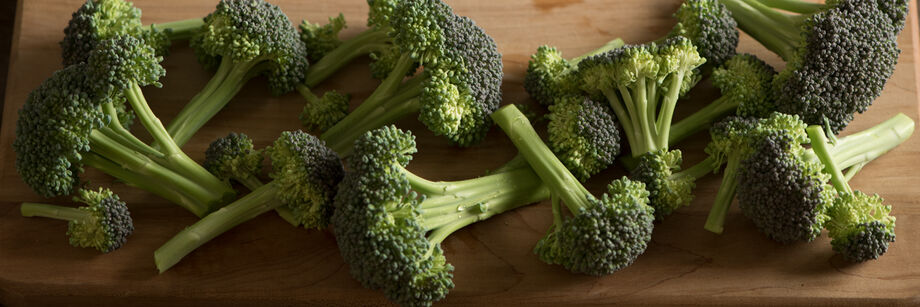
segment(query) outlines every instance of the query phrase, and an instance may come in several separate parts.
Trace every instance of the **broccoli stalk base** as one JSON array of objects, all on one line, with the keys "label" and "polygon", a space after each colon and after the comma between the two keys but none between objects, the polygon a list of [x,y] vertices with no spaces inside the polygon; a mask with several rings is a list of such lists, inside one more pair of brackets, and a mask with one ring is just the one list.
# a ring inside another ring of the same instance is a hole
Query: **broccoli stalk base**
[{"label": "broccoli stalk base", "polygon": [[385,30],[370,28],[350,39],[343,41],[339,46],[327,53],[318,61],[310,66],[307,70],[303,84],[310,88],[314,87],[327,79],[336,72],[356,58],[362,56],[375,52],[382,51],[392,47],[390,39]]},{"label": "broccoli stalk base", "polygon": [[164,31],[170,40],[188,40],[204,26],[204,18],[193,18],[191,19],[181,20],[163,23],[153,24],[150,26],[157,30]]},{"label": "broccoli stalk base", "polygon": [[[760,1],[756,0],[720,0],[729,10],[741,29],[753,37],[767,48],[787,61],[794,57],[796,49],[802,40],[800,33],[805,20],[813,13],[826,6],[823,5],[813,5],[803,4],[799,1],[779,0]],[[780,12],[775,9],[786,9],[793,12],[803,12],[805,15],[791,15]]]},{"label": "broccoli stalk base", "polygon": [[735,197],[738,183],[737,174],[742,161],[741,157],[732,156],[728,158],[720,186],[703,228],[714,233],[721,234],[724,229],[724,222],[726,218],[728,210]]}]

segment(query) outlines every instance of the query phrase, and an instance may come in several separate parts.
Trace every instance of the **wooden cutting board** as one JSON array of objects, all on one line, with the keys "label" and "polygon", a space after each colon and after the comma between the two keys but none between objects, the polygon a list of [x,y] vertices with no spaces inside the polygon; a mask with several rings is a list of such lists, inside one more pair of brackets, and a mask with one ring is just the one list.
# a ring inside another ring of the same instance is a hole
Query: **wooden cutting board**
[{"label": "wooden cutting board", "polygon": [[[552,221],[547,202],[520,209],[459,231],[443,243],[448,259],[455,267],[455,288],[441,304],[564,304],[579,305],[591,303],[764,304],[919,303],[920,294],[920,137],[916,137],[868,166],[851,182],[856,189],[883,194],[897,219],[897,240],[882,259],[854,266],[833,253],[825,236],[806,244],[780,245],[763,236],[733,207],[723,235],[713,235],[702,228],[720,180],[716,175],[700,180],[694,203],[656,226],[652,244],[634,265],[613,275],[600,278],[571,274],[558,266],[544,265],[531,251]],[[69,247],[65,237],[66,223],[20,217],[17,203],[28,201],[68,202],[67,198],[43,200],[17,178],[12,147],[17,113],[29,92],[61,65],[58,44],[71,13],[83,0],[20,0],[0,134],[0,305],[73,304],[104,305],[181,303],[185,305],[221,305],[233,304],[376,305],[388,303],[380,292],[362,288],[352,277],[340,257],[331,232],[294,229],[273,214],[265,214],[204,245],[165,274],[156,274],[152,251],[196,219],[191,214],[148,193],[124,186],[91,169],[85,175],[94,185],[110,186],[129,203],[138,229],[123,248],[105,256],[93,250]],[[629,42],[649,41],[666,34],[674,22],[669,15],[679,6],[679,0],[616,1],[584,0],[450,0],[458,14],[469,16],[494,37],[505,59],[504,103],[532,103],[521,84],[529,55],[541,44],[554,44],[571,56],[618,36]],[[281,131],[301,128],[296,117],[304,102],[297,94],[270,97],[263,79],[254,80],[184,148],[193,158],[201,159],[208,142],[231,131],[248,133],[261,147],[271,142]],[[485,143],[470,149],[451,148],[411,117],[397,124],[418,134],[419,151],[409,168],[430,179],[453,180],[474,177],[500,165],[516,153],[499,128],[493,129]],[[893,77],[871,111],[858,116],[846,132],[862,130],[901,112],[918,119],[916,54],[917,21],[915,13],[898,41],[903,52]],[[211,74],[200,67],[186,43],[178,43],[164,64],[168,72],[161,88],[144,89],[155,112],[166,122],[205,84]],[[296,23],[305,18],[316,22],[343,11],[352,26],[343,33],[348,38],[364,28],[365,1],[274,0]],[[205,16],[218,1],[139,0],[134,3],[143,10],[145,23]],[[320,87],[350,91],[356,104],[376,86],[362,59]],[[678,119],[719,94],[705,82],[678,106]],[[679,145],[690,163],[702,160],[705,135]],[[745,36],[738,51],[755,53],[778,66],[781,61]],[[618,166],[593,178],[587,186],[598,193],[608,181],[624,174]]]}]

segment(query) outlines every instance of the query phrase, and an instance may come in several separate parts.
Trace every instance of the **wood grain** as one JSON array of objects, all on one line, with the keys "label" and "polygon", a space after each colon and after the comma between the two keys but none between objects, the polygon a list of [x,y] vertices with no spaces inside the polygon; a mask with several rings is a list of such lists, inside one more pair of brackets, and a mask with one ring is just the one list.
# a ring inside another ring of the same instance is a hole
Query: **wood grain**
[{"label": "wood grain", "polygon": [[[713,177],[700,180],[695,202],[656,226],[652,244],[633,266],[608,277],[598,278],[570,274],[560,267],[543,264],[531,252],[534,243],[544,234],[552,219],[547,202],[533,205],[459,231],[442,245],[455,269],[455,288],[441,304],[465,305],[654,303],[658,304],[833,305],[843,303],[920,304],[920,208],[920,138],[916,137],[870,165],[852,181],[855,188],[884,195],[898,219],[898,239],[882,259],[855,266],[833,254],[826,236],[807,244],[780,245],[762,236],[735,208],[730,212],[724,235],[711,234],[701,229],[720,179]],[[204,245],[168,272],[157,275],[152,259],[152,251],[196,218],[181,209],[143,191],[128,188],[91,169],[85,175],[94,183],[113,187],[131,206],[138,231],[123,248],[107,255],[68,246],[64,234],[67,225],[54,221],[22,218],[17,211],[19,201],[68,201],[64,198],[45,200],[31,192],[17,176],[12,148],[17,112],[29,92],[60,66],[58,41],[70,15],[83,0],[21,0],[0,133],[0,305],[78,304],[87,305],[160,304],[203,305],[378,305],[388,303],[380,292],[364,289],[350,276],[337,251],[331,232],[293,229],[272,213],[259,217]],[[520,86],[528,57],[541,44],[554,44],[567,54],[576,55],[617,36],[629,42],[648,41],[664,35],[673,24],[670,14],[681,2],[677,0],[620,1],[508,0],[498,1],[458,0],[449,2],[459,14],[469,16],[494,37],[505,59],[505,103],[532,103]],[[231,131],[248,133],[263,147],[282,131],[300,128],[296,117],[303,100],[295,94],[271,98],[262,79],[255,79],[184,148],[199,160],[208,142]],[[409,167],[425,177],[442,180],[469,178],[502,164],[516,152],[497,128],[482,145],[467,149],[451,148],[411,118],[397,124],[417,133],[420,152]],[[857,116],[848,131],[865,129],[901,111],[918,119],[916,17],[898,40],[903,51],[896,70],[885,91],[869,112]],[[199,67],[186,44],[178,44],[164,63],[167,70],[163,88],[144,89],[156,113],[167,122],[211,75]],[[343,35],[350,36],[363,29],[364,1],[274,0],[295,21],[307,18],[317,22],[342,10],[352,25]],[[204,16],[217,1],[139,0],[134,3],[143,10],[145,23]],[[366,61],[358,61],[321,87],[349,90],[356,102],[368,95],[376,83],[367,76]],[[718,93],[705,83],[678,107],[678,116],[691,112]],[[677,146],[685,151],[688,163],[702,159],[705,135]],[[618,166],[593,178],[588,185],[594,192],[624,173]],[[778,59],[744,36],[739,51],[754,53],[779,66]]]}]

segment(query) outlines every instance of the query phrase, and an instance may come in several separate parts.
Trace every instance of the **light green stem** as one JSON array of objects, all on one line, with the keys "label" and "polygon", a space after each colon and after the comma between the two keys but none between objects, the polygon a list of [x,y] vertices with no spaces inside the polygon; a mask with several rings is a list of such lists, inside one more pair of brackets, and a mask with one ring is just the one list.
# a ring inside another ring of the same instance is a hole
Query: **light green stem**
[{"label": "light green stem", "polygon": [[25,202],[21,204],[20,211],[23,217],[42,217],[68,221],[77,221],[89,219],[91,217],[91,213],[76,208],[37,203]]}]

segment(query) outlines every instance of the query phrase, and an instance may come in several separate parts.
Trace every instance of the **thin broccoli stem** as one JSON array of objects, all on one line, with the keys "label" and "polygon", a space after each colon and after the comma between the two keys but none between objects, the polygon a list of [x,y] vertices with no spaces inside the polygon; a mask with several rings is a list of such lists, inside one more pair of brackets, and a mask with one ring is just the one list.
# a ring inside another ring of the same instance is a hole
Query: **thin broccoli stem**
[{"label": "thin broccoli stem", "polygon": [[826,8],[826,4],[808,2],[797,0],[758,0],[763,4],[770,7],[796,13],[805,14],[809,14],[814,13]]},{"label": "thin broccoli stem", "polygon": [[[741,29],[752,36],[762,44],[785,60],[789,60],[794,56],[796,45],[799,39],[799,25],[786,24],[780,23],[763,14],[764,12],[754,7],[746,0],[720,0],[729,10]],[[759,6],[763,8],[766,6]]]},{"label": "thin broccoli stem", "polygon": [[[221,57],[221,61],[216,71],[209,81],[205,85],[196,95],[192,97],[186,107],[193,104],[198,105],[197,101],[210,97],[216,89],[220,87],[221,83],[225,80],[234,67],[231,57]],[[171,131],[173,125],[177,122],[178,117],[174,118],[166,128]],[[182,146],[183,144],[176,142]]]},{"label": "thin broccoli stem", "polygon": [[834,161],[829,151],[828,141],[829,141],[824,133],[824,129],[820,126],[809,126],[806,130],[811,142],[812,149],[824,165],[824,171],[831,175],[830,181],[837,191],[843,193],[851,194],[852,192],[841,170]]},{"label": "thin broccoli stem", "polygon": [[[241,89],[249,79],[260,73],[265,66],[259,64],[266,60],[263,56],[252,60],[240,63],[235,63],[228,57],[223,58],[218,71],[223,70],[225,65],[231,65],[227,74],[220,83],[207,94],[197,95],[191,100],[169,124],[166,129],[178,146],[184,145],[189,139],[227,104]],[[211,86],[210,81],[205,89]]]},{"label": "thin broccoli stem", "polygon": [[672,123],[673,115],[677,102],[680,97],[681,86],[685,77],[685,70],[680,70],[669,76],[670,80],[670,87],[667,92],[663,97],[661,108],[658,115],[656,124],[658,133],[655,145],[646,152],[650,152],[659,149],[667,149],[669,140],[670,126]]},{"label": "thin broccoli stem", "polygon": [[304,83],[308,87],[314,87],[325,80],[330,76],[357,57],[384,50],[392,45],[389,44],[390,39],[385,30],[381,30],[376,28],[370,28],[350,39],[344,41],[336,48],[328,52],[318,61],[309,67],[306,73]]},{"label": "thin broccoli stem", "polygon": [[553,215],[553,227],[549,230],[558,232],[562,230],[564,223],[562,210],[559,199],[554,193],[551,197],[551,208]]},{"label": "thin broccoli stem", "polygon": [[652,113],[649,112],[649,102],[646,94],[647,88],[646,83],[646,79],[644,78],[638,80],[636,85],[632,89],[634,93],[633,98],[631,103],[635,105],[636,115],[639,119],[639,123],[643,130],[642,133],[645,137],[645,142],[650,143],[654,143],[659,130],[652,124],[655,118]]},{"label": "thin broccoli stem", "polygon": [[[424,88],[423,82],[411,82],[412,86],[405,86],[400,88],[397,94],[386,100],[378,100],[371,103],[365,102],[332,127],[322,134],[321,139],[325,141],[328,147],[334,150],[341,156],[348,156],[353,148],[354,141],[366,132],[392,123],[410,114],[417,113],[420,108],[420,102],[418,98]],[[406,81],[407,85],[413,80]],[[412,79],[423,77],[419,76]]]},{"label": "thin broccoli stem", "polygon": [[847,169],[847,171],[844,176],[845,176],[846,181],[850,181],[864,166],[868,164],[868,162],[864,163],[861,163],[853,166]]},{"label": "thin broccoli stem", "polygon": [[397,61],[393,69],[385,79],[384,78],[374,91],[362,104],[368,103],[373,104],[390,98],[400,89],[406,76],[414,66],[412,58],[407,54],[403,54]]},{"label": "thin broccoli stem", "polygon": [[27,217],[42,217],[68,221],[84,221],[90,219],[93,215],[90,213],[76,208],[38,203],[25,202],[21,204],[20,211],[22,216]]},{"label": "thin broccoli stem", "polygon": [[861,164],[866,163],[873,160],[907,140],[912,134],[914,130],[915,124],[911,118],[901,113],[900,113],[880,124],[868,129],[862,131],[839,139],[837,143],[830,151],[835,163],[842,169]]},{"label": "thin broccoli stem", "polygon": [[637,123],[630,118],[617,94],[611,89],[605,87],[601,89],[603,94],[608,100],[609,104],[620,122],[620,126],[622,127],[627,138],[627,140],[630,145],[632,156],[638,156],[642,154],[640,141],[643,139],[638,133],[642,133],[637,124]]},{"label": "thin broccoli stem", "polygon": [[103,104],[103,110],[112,120],[108,126],[98,129],[111,138],[119,140],[123,144],[130,148],[153,157],[160,158],[166,157],[165,155],[159,151],[151,147],[126,130],[122,124],[118,119],[118,115],[112,103]]},{"label": "thin broccoli stem", "polygon": [[151,135],[156,143],[160,145],[165,156],[165,166],[194,181],[204,187],[223,195],[231,195],[234,193],[231,187],[214,176],[200,165],[187,156],[172,139],[166,129],[150,108],[146,100],[140,87],[136,82],[132,82],[132,86],[125,91],[125,95],[140,122]]},{"label": "thin broccoli stem", "polygon": [[668,139],[668,144],[671,145],[679,143],[691,136],[708,129],[716,120],[734,112],[738,108],[739,104],[737,99],[730,99],[726,96],[722,96],[706,106],[681,120],[671,126]]},{"label": "thin broccoli stem", "polygon": [[707,158],[697,163],[693,166],[685,169],[671,176],[693,178],[694,180],[699,179],[711,173],[716,169],[719,164],[715,159],[711,157],[707,157]]},{"label": "thin broccoli stem", "polygon": [[194,250],[212,239],[244,222],[248,221],[283,204],[277,199],[278,187],[275,183],[271,182],[255,190],[231,204],[209,214],[194,224],[184,229],[155,251],[154,256],[156,265],[160,273],[169,269]]},{"label": "thin broccoli stem", "polygon": [[625,45],[625,43],[621,38],[616,38],[610,41],[609,41],[600,47],[576,57],[572,58],[568,60],[569,64],[573,66],[577,66],[581,61],[589,57],[607,52],[621,47]]},{"label": "thin broccoli stem", "polygon": [[537,174],[549,188],[552,193],[558,196],[562,200],[572,213],[578,213],[591,205],[588,199],[592,195],[578,180],[558,159],[540,138],[525,115],[518,110],[514,105],[506,105],[492,114],[492,118],[506,133],[515,146],[528,162]]},{"label": "thin broccoli stem", "polygon": [[722,181],[704,226],[704,229],[714,233],[721,234],[724,230],[724,224],[729,208],[735,197],[738,183],[737,178],[737,173],[740,167],[742,161],[741,157],[735,157],[733,156],[728,158],[727,164],[724,170]]},{"label": "thin broccoli stem", "polygon": [[[251,174],[245,176],[239,177],[233,177],[233,181],[234,180],[240,183],[252,192],[264,186],[263,182],[255,176]],[[300,221],[298,221],[294,214],[288,206],[283,206],[275,208],[276,213],[284,220],[293,226],[296,227],[300,225]]]},{"label": "thin broccoli stem", "polygon": [[153,24],[150,26],[157,30],[166,31],[167,37],[171,40],[186,40],[191,38],[192,36],[200,31],[204,25],[204,18],[193,18],[191,19],[181,20],[157,24]]}]

